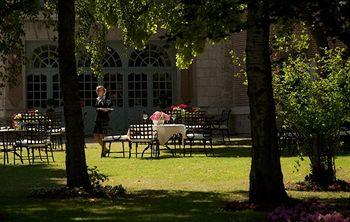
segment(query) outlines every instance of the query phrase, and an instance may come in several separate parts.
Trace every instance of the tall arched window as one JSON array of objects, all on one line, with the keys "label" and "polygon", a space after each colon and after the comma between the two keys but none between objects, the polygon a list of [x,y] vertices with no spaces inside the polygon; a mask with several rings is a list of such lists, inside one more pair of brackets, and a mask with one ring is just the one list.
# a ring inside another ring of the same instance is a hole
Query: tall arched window
[{"label": "tall arched window", "polygon": [[27,75],[27,107],[30,108],[35,108],[33,107],[42,108],[46,108],[47,106],[48,93],[47,84],[47,76],[42,74],[29,74],[31,75]]},{"label": "tall arched window", "polygon": [[169,56],[165,49],[161,47],[156,45],[150,44],[143,50],[138,50],[134,51],[131,53],[128,66],[131,67],[170,67],[171,65],[171,61]]},{"label": "tall arched window", "polygon": [[57,47],[54,45],[42,45],[34,50],[33,52],[32,63],[32,68],[58,68],[58,54]]},{"label": "tall arched window", "polygon": [[55,86],[56,91],[59,90],[58,80],[55,80],[54,76],[58,77],[57,71],[58,67],[58,53],[56,45],[46,44],[48,45],[43,45],[34,49],[31,59],[31,67],[32,69],[27,76],[27,108],[47,108],[48,99],[57,99],[54,104],[59,104],[60,96],[59,94],[54,98],[52,94],[52,88],[50,87],[51,83],[56,81]]},{"label": "tall arched window", "polygon": [[[129,107],[140,105],[145,106],[149,105],[153,107],[163,106],[167,106],[171,105],[173,96],[173,83],[171,59],[166,49],[158,45],[150,44],[143,50],[135,50],[130,55],[128,66],[136,70],[128,76],[128,101]],[[151,99],[151,103],[148,103],[148,99]]]},{"label": "tall arched window", "polygon": [[[119,73],[117,69],[122,67],[122,62],[120,57],[117,51],[110,47],[108,47],[107,51],[104,58],[103,65],[104,72],[106,72],[105,76],[102,78],[97,77],[88,70],[79,76],[79,81],[80,97],[84,103],[85,106],[92,106],[96,97],[96,93],[95,92],[96,86],[100,84],[105,86],[112,101],[112,105],[119,107],[123,107],[123,75]],[[90,67],[91,60],[88,56],[84,56],[83,59],[78,60],[78,66],[84,68]]]}]

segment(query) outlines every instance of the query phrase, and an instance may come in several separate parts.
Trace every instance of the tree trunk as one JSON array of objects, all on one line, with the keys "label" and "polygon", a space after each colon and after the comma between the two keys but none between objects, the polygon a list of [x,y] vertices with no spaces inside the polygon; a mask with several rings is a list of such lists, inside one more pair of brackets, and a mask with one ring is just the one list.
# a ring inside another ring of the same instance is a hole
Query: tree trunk
[{"label": "tree trunk", "polygon": [[247,33],[246,56],[247,54],[246,68],[248,80],[248,92],[250,107],[252,145],[252,159],[250,177],[250,185],[249,198],[251,202],[258,204],[274,204],[283,203],[289,199],[285,191],[278,147],[276,121],[275,105],[273,97],[272,81],[271,64],[269,52],[269,33],[270,23],[268,15],[267,3],[262,0],[248,0],[248,26]]},{"label": "tree trunk", "polygon": [[90,190],[91,186],[87,170],[84,146],[84,129],[82,117],[82,111],[80,105],[79,90],[75,54],[75,15],[74,0],[58,0],[58,34],[59,68],[61,88],[64,105],[64,113],[66,129],[66,163],[67,185],[69,187],[83,187]]},{"label": "tree trunk", "polygon": [[323,137],[319,135],[314,135],[311,140],[311,152],[309,156],[311,164],[311,173],[306,179],[320,186],[326,187],[330,185],[336,180],[334,162],[334,157],[331,146],[335,144],[329,144],[327,140]]}]

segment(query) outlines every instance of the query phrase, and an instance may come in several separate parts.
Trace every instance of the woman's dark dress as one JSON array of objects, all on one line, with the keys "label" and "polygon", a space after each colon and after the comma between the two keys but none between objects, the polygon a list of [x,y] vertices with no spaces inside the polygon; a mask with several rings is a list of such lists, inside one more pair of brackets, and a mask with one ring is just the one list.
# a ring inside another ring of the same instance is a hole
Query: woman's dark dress
[{"label": "woman's dark dress", "polygon": [[[95,126],[93,132],[95,134],[108,134],[109,122],[109,112],[105,112],[101,110],[97,110],[97,113],[95,122]],[[105,96],[100,99],[97,98],[96,100],[95,107],[96,109],[101,108],[110,108],[110,100],[105,97]]]}]

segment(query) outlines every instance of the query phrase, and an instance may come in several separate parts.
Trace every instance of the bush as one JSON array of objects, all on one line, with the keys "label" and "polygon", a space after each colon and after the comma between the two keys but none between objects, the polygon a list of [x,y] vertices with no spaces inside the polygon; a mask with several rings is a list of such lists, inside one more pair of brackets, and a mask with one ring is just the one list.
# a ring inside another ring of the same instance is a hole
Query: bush
[{"label": "bush", "polygon": [[85,198],[105,198],[114,199],[123,195],[125,195],[126,191],[122,185],[112,186],[109,185],[105,186],[101,185],[108,180],[108,176],[103,174],[98,170],[96,166],[92,168],[88,168],[89,176],[91,182],[92,188],[91,190],[86,190],[82,187],[76,188],[63,187],[53,188],[43,188],[35,189],[32,191],[30,196],[34,197],[45,198],[78,198],[76,197]]}]

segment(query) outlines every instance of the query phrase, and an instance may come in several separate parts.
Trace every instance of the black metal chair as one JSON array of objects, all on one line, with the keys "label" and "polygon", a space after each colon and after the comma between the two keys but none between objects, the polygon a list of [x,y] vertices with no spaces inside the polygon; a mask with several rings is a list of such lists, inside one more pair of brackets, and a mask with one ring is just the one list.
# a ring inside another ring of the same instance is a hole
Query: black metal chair
[{"label": "black metal chair", "polygon": [[[122,153],[124,159],[125,157],[125,143],[129,143],[129,136],[120,131],[121,132],[114,132],[113,134],[109,133],[103,139],[103,144],[107,149],[108,150],[107,155],[109,158],[111,153]],[[111,151],[111,148],[113,143],[121,143],[122,147],[122,151]]]},{"label": "black metal chair", "polygon": [[[20,149],[18,153],[14,148],[14,146],[18,140],[19,141],[22,137],[22,131],[18,131],[12,130],[8,129],[10,130],[5,130],[1,131],[1,145],[0,143],[1,148],[0,150],[3,154],[3,161],[4,165],[9,163],[9,153],[13,153],[14,157],[14,165],[16,162],[16,158],[20,158],[19,159],[23,165],[23,155],[22,157],[23,151],[21,150]],[[28,148],[27,150],[27,156],[28,162],[30,159],[30,152]]]},{"label": "black metal chair", "polygon": [[[29,160],[29,163],[32,164],[35,162],[35,157],[39,157],[42,162],[43,158],[42,160],[41,150],[45,152],[46,158],[47,163],[49,163],[49,151],[52,160],[54,163],[54,157],[52,148],[52,144],[50,140],[50,134],[49,127],[47,123],[48,122],[43,122],[39,121],[37,124],[37,122],[29,123],[31,122],[26,123],[26,130],[23,131],[23,136],[19,142],[18,140],[14,146],[15,153],[18,148],[20,149],[25,148],[31,152],[31,160]],[[38,156],[35,156],[35,150],[39,151],[38,152]]]},{"label": "black metal chair", "polygon": [[54,149],[59,148],[61,149],[59,150],[63,150],[63,138],[65,133],[64,128],[63,126],[62,128],[62,121],[63,113],[61,112],[47,112],[46,114],[50,121],[49,122],[49,127],[52,144]]},{"label": "black metal chair", "polygon": [[151,123],[147,122],[140,122],[138,123],[134,123],[130,125],[128,134],[130,139],[129,146],[129,159],[131,156],[132,144],[136,144],[136,157],[137,159],[138,151],[138,145],[141,144],[145,144],[147,145],[143,151],[141,157],[143,157],[146,150],[151,149],[151,157],[153,157],[154,153],[158,158],[160,154],[159,147],[159,143],[158,139],[157,132],[153,130],[152,125]]},{"label": "black metal chair", "polygon": [[187,137],[184,141],[184,150],[183,154],[185,157],[186,153],[186,144],[189,144],[190,148],[190,156],[192,156],[192,148],[195,142],[199,142],[203,144],[205,155],[208,156],[208,152],[207,147],[208,144],[213,156],[216,154],[214,154],[213,145],[213,138],[212,133],[213,129],[212,126],[212,122],[208,119],[204,117],[192,117],[192,119],[189,118],[191,117],[187,117],[187,125],[186,123],[187,130],[186,137]]},{"label": "black metal chair", "polygon": [[214,131],[220,131],[224,145],[226,142],[225,137],[227,136],[229,144],[231,142],[230,137],[229,120],[230,122],[231,109],[224,109],[221,114],[219,118],[213,120],[213,127]]}]

